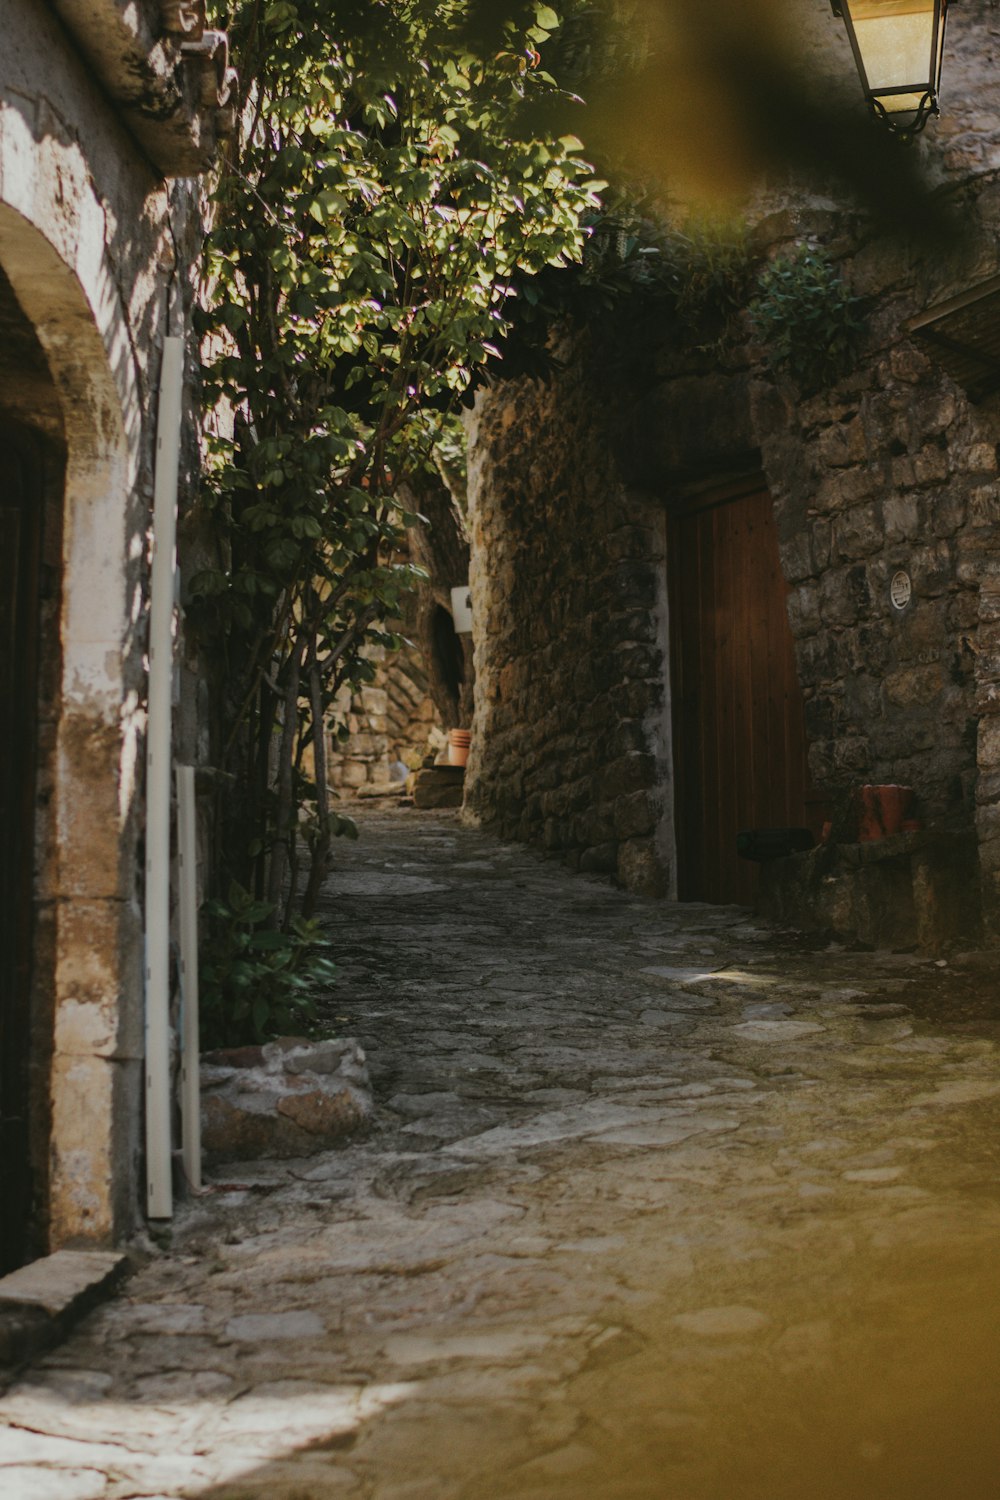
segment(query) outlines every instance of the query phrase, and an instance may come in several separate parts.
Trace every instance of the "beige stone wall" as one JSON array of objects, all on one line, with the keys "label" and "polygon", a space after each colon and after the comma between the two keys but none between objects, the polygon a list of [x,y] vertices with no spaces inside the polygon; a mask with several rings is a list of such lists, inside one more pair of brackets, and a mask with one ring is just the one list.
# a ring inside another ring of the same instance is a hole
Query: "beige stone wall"
[{"label": "beige stone wall", "polygon": [[390,778],[390,768],[395,761],[420,762],[426,755],[437,752],[445,742],[438,713],[428,691],[426,665],[418,648],[404,644],[397,652],[377,646],[369,652],[375,674],[372,681],[351,694],[345,693],[335,707],[335,719],[347,729],[347,739],[330,738],[328,771],[331,785],[344,794],[352,794],[367,786],[383,784]]},{"label": "beige stone wall", "polygon": [[[133,1228],[137,1217],[143,1057],[140,860],[146,580],[156,381],[173,245],[167,223],[173,198],[174,229],[183,254],[192,254],[197,227],[188,189],[168,188],[123,128],[94,72],[49,9],[25,0],[7,0],[0,66],[0,265],[44,352],[56,397],[56,413],[35,411],[49,435],[55,421],[65,448],[65,481],[61,507],[58,679],[43,717],[40,784],[46,798],[36,881],[40,943],[35,981],[52,999],[49,1170],[42,1207],[48,1245],[109,1243]],[[32,422],[32,409],[15,413]]]}]

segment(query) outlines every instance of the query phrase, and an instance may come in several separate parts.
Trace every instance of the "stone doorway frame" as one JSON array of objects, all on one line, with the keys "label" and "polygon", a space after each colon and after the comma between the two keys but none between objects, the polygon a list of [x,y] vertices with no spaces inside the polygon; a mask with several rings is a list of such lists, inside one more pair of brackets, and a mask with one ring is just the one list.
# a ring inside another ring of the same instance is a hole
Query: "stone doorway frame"
[{"label": "stone doorway frame", "polygon": [[52,988],[47,1202],[39,1205],[39,1250],[111,1244],[135,1224],[141,1112],[142,1005],[141,916],[138,898],[138,822],[136,772],[142,723],[140,684],[127,681],[127,637],[142,624],[141,598],[129,590],[128,538],[138,465],[141,406],[127,317],[106,256],[104,212],[91,185],[63,174],[65,194],[51,191],[60,148],[49,136],[35,137],[18,111],[5,110],[0,117],[0,264],[43,349],[61,408],[66,448],[60,613],[61,665],[57,727],[44,756],[51,790],[48,837],[36,826],[35,913],[51,934],[48,973],[35,980]]}]

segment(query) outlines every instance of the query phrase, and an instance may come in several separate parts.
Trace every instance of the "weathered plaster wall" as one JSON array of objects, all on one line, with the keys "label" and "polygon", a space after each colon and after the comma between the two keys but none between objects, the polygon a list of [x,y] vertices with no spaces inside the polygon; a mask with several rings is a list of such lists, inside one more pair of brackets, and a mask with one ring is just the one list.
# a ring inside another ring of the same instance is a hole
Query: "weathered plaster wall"
[{"label": "weathered plaster wall", "polygon": [[670,747],[662,732],[665,686],[659,577],[663,560],[663,525],[656,506],[623,485],[581,361],[547,385],[524,379],[479,397],[470,425],[469,515],[472,534],[471,583],[475,624],[475,728],[466,785],[467,811],[505,836],[534,842],[582,870],[612,873],[633,889],[665,892],[670,884],[670,827],[665,795]]},{"label": "weathered plaster wall", "polygon": [[0,72],[0,264],[44,352],[58,399],[67,457],[62,515],[61,668],[52,744],[44,750],[43,781],[51,790],[53,835],[36,873],[40,916],[51,932],[54,1002],[48,1235],[49,1245],[108,1242],[133,1225],[138,1208],[137,1159],[141,1127],[142,993],[140,898],[140,759],[143,724],[146,539],[151,491],[153,421],[151,408],[165,308],[165,268],[173,252],[167,229],[168,189],[138,151],[54,16],[29,0],[7,0]]}]

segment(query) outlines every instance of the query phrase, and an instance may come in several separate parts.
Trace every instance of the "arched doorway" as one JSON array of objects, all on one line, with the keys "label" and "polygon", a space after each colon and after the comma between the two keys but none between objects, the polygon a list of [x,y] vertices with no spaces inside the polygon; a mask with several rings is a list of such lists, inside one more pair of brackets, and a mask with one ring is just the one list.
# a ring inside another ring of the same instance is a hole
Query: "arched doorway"
[{"label": "arched doorway", "polygon": [[4,1228],[0,1250],[5,1267],[66,1245],[109,1245],[133,1227],[138,1216],[137,1163],[141,1135],[142,983],[138,881],[141,827],[136,774],[140,659],[135,627],[144,555],[127,540],[143,524],[134,493],[142,420],[123,309],[100,254],[67,262],[50,221],[54,206],[44,194],[14,207],[2,195],[35,179],[4,171],[0,179],[0,416],[3,427],[3,523],[8,547],[4,585],[11,589],[0,650],[6,733],[13,738],[5,765],[3,881],[11,897],[5,957],[2,1084]]},{"label": "arched doorway", "polygon": [[50,563],[58,555],[61,521],[63,454],[58,396],[40,345],[5,276],[0,273],[0,726],[0,1014],[0,1256],[0,1272],[16,1267],[45,1246],[49,1131],[48,1073],[52,1047],[52,994],[55,958],[51,922],[39,912],[39,883],[46,844],[44,803],[51,778],[51,733],[58,714],[60,569]]}]

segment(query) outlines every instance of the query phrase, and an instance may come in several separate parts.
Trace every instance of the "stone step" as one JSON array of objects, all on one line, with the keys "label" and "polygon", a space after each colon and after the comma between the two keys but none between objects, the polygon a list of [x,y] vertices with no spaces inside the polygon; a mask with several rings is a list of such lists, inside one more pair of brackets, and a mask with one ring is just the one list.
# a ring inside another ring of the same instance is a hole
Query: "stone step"
[{"label": "stone step", "polygon": [[90,1309],[113,1292],[124,1278],[129,1266],[127,1257],[119,1252],[61,1250],[26,1265],[0,1278],[0,1368],[11,1368],[25,1363],[57,1344]]}]

